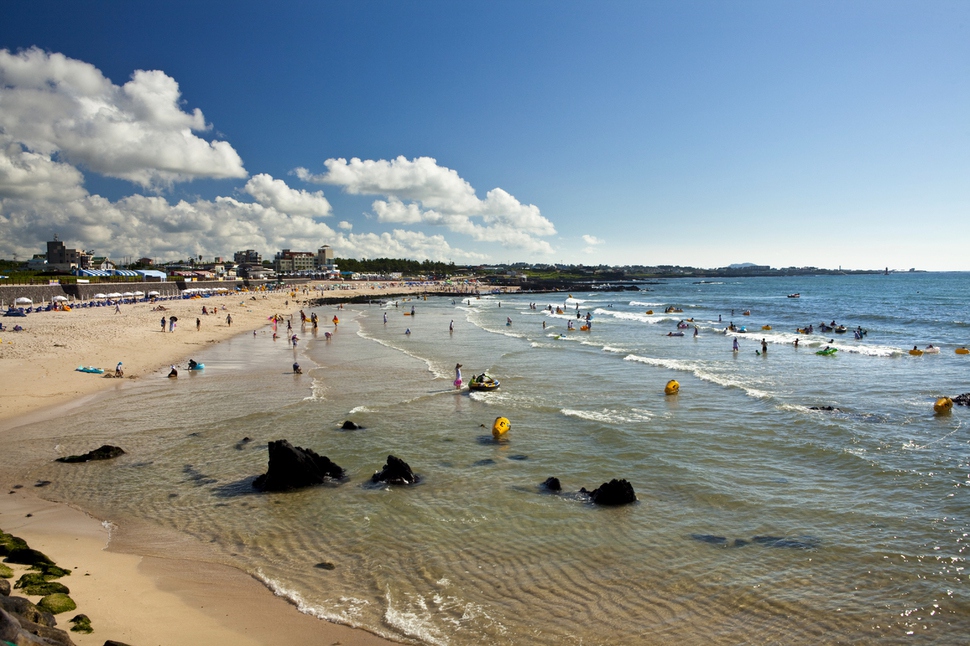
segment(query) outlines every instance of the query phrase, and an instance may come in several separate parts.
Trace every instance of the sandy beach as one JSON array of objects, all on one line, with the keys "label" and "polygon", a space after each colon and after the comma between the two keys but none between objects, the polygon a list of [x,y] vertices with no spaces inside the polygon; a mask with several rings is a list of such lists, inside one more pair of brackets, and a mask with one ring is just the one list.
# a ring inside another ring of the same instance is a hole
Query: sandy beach
[{"label": "sandy beach", "polygon": [[[5,494],[0,499],[0,529],[19,536],[74,573],[67,582],[80,612],[89,616],[96,629],[92,635],[70,633],[76,644],[100,644],[110,638],[135,645],[190,643],[223,644],[391,644],[372,634],[309,617],[244,572],[223,565],[126,553],[103,522],[67,505],[42,499],[42,491],[6,467],[0,479]],[[204,346],[265,327],[272,315],[294,316],[299,323],[299,310],[308,300],[322,297],[349,298],[366,294],[381,298],[444,289],[439,287],[397,285],[377,292],[371,284],[323,292],[307,289],[236,294],[211,298],[121,305],[117,313],[114,307],[75,309],[68,312],[41,312],[16,320],[26,331],[0,333],[0,445],[16,440],[18,427],[37,420],[62,416],[73,407],[86,404],[106,390],[122,388],[136,380],[164,379],[172,363],[184,369],[185,361]],[[78,366],[102,367],[112,377],[75,371]],[[162,331],[161,318],[177,317],[175,332]],[[73,612],[59,616],[59,628],[66,629]],[[123,362],[124,378],[114,378],[114,365]],[[202,315],[203,305],[214,314]]]}]

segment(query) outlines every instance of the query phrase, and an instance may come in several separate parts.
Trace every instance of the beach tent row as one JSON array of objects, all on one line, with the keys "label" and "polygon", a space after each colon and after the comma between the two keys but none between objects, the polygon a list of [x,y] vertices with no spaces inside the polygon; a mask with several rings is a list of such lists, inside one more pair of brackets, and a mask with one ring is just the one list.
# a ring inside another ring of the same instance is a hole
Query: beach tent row
[{"label": "beach tent row", "polygon": [[82,269],[77,269],[72,272],[74,276],[85,277],[106,277],[117,276],[135,278],[137,277],[158,279],[164,281],[167,277],[165,272],[154,270],[128,270],[122,269],[104,270]]}]

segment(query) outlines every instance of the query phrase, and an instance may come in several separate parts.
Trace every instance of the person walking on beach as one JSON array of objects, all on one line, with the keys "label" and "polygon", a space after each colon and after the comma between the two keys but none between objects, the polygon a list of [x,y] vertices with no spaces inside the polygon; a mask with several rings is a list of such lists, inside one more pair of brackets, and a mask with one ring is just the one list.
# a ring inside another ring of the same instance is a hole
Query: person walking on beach
[{"label": "person walking on beach", "polygon": [[166,317],[163,316],[161,319],[161,330],[164,334],[166,327],[167,321]]},{"label": "person walking on beach", "polygon": [[231,328],[232,320],[231,314],[227,314],[226,321],[227,325]]},{"label": "person walking on beach", "polygon": [[387,322],[387,314],[388,313],[384,312],[383,317],[383,322],[385,326]]},{"label": "person walking on beach", "polygon": [[456,362],[455,371],[455,375],[454,385],[457,390],[461,389],[463,381],[462,380],[461,370],[462,364]]},{"label": "person walking on beach", "polygon": [[120,303],[116,303],[115,308],[115,314],[121,313],[120,307]]},{"label": "person walking on beach", "polygon": [[198,319],[197,317],[196,322],[197,331],[200,331],[201,327],[201,321],[199,317]]},{"label": "person walking on beach", "polygon": [[176,324],[177,318],[173,316],[169,318],[169,333],[173,333],[176,326]]}]

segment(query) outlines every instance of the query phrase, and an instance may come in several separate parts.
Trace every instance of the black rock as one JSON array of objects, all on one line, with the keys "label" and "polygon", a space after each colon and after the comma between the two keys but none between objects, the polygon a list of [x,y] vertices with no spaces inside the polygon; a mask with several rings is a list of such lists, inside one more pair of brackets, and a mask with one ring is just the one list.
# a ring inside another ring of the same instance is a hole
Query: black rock
[{"label": "black rock", "polygon": [[106,640],[103,646],[129,646],[128,644],[120,642],[113,640]]},{"label": "black rock", "polygon": [[318,569],[329,570],[334,570],[336,566],[330,562],[321,562],[314,565],[314,567]]},{"label": "black rock", "polygon": [[269,459],[268,471],[253,482],[253,487],[263,491],[284,491],[322,484],[327,481],[340,480],[345,477],[345,470],[324,456],[320,456],[312,450],[294,446],[284,439],[268,443]]},{"label": "black rock", "polygon": [[340,428],[343,430],[359,430],[363,428],[354,422],[349,420],[345,420]]},{"label": "black rock", "polygon": [[0,608],[14,616],[23,625],[24,621],[48,627],[52,627],[56,624],[56,620],[52,614],[41,609],[24,597],[10,596],[8,597],[0,596]]},{"label": "black rock", "polygon": [[954,404],[966,406],[970,406],[970,393],[965,393],[952,398]]},{"label": "black rock", "polygon": [[54,561],[41,552],[30,548],[14,548],[8,552],[5,562],[26,565],[43,565],[48,564],[53,565]]},{"label": "black rock", "polygon": [[602,485],[590,493],[583,488],[580,493],[588,493],[592,502],[599,505],[610,506],[616,506],[633,503],[637,501],[635,493],[631,484],[624,479],[621,480],[613,479],[609,482]]},{"label": "black rock", "polygon": [[390,454],[383,468],[372,476],[372,482],[381,482],[389,484],[404,485],[416,484],[420,479],[415,475],[408,464],[402,460]]},{"label": "black rock", "polygon": [[9,580],[0,578],[0,596],[9,596],[11,589]]},{"label": "black rock", "polygon": [[125,454],[125,451],[119,447],[108,445],[103,445],[97,449],[81,455],[76,455],[65,457],[57,458],[56,461],[66,463],[74,463],[91,461],[112,459]]},{"label": "black rock", "polygon": [[558,492],[562,490],[561,484],[558,478],[554,477],[549,477],[539,486],[549,491],[553,491]]}]

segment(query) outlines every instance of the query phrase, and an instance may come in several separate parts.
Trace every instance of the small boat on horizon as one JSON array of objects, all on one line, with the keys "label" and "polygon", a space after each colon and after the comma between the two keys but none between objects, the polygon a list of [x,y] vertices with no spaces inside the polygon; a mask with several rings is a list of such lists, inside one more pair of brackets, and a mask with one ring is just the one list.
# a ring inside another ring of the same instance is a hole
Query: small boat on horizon
[{"label": "small boat on horizon", "polygon": [[789,298],[800,298],[800,293],[793,293],[786,296]]}]

